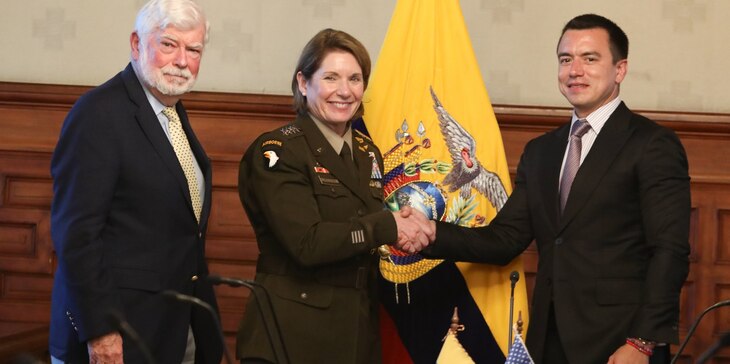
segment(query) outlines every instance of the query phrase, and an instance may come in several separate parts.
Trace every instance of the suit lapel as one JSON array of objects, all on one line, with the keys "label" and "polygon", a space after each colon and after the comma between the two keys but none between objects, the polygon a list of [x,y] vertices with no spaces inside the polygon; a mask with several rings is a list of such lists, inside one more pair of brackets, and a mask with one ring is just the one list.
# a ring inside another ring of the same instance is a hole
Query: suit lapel
[{"label": "suit lapel", "polygon": [[553,227],[557,225],[560,213],[559,208],[559,180],[560,170],[567,143],[568,133],[570,125],[560,128],[547,142],[546,151],[543,155],[540,161],[541,168],[540,181],[542,188],[542,197],[544,202],[545,213],[553,223]]},{"label": "suit lapel", "polygon": [[[183,195],[187,202],[191,212],[194,214],[189,190],[187,180],[181,167],[174,150],[150,104],[130,64],[122,73],[122,77],[124,81],[126,89],[130,98],[138,107],[135,113],[135,117],[137,121],[153,148],[160,157],[167,169],[174,177]],[[181,121],[183,125],[187,125],[186,133],[189,133],[190,128],[185,115],[183,122],[183,117],[180,113],[181,107],[177,107],[178,114],[181,116]],[[210,200],[206,197],[206,203]]]},{"label": "suit lapel", "polygon": [[[295,123],[303,130],[312,153],[317,161],[326,168],[346,187],[354,194],[366,203],[367,199],[362,191],[367,191],[358,186],[359,182],[352,175],[340,157],[329,143],[309,116],[299,116]],[[354,147],[353,154],[358,165],[358,176],[362,176],[363,170],[359,149]]]},{"label": "suit lapel", "polygon": [[630,121],[632,112],[622,102],[609,118],[599,134],[585,159],[578,170],[572,185],[565,209],[560,220],[559,230],[564,229],[577,213],[590,199],[596,188],[609,169],[631,135]]}]

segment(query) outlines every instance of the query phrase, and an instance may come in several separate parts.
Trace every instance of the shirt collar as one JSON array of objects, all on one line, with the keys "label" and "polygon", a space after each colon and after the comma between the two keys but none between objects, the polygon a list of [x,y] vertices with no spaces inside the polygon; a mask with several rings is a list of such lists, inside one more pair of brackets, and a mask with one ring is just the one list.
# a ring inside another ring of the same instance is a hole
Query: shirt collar
[{"label": "shirt collar", "polygon": [[315,124],[326,139],[336,152],[339,154],[343,146],[343,143],[347,143],[352,151],[352,133],[351,124],[349,121],[348,123],[346,131],[344,135],[340,136],[334,131],[329,127],[317,118],[310,113],[309,115]]},{"label": "shirt collar", "polygon": [[[590,125],[592,130],[597,134],[598,134],[609,118],[618,107],[622,101],[619,96],[599,108],[587,116],[585,119]],[[573,109],[571,125],[577,120],[580,120]]]}]

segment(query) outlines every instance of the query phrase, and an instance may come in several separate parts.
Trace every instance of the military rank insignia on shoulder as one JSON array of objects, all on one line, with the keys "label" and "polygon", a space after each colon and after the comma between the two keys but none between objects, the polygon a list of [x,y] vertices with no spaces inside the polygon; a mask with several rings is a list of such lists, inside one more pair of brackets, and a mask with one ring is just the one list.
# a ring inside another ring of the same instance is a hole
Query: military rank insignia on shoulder
[{"label": "military rank insignia on shoulder", "polygon": [[302,130],[299,127],[292,124],[289,124],[279,129],[279,130],[283,136],[291,137],[294,136],[302,134]]}]

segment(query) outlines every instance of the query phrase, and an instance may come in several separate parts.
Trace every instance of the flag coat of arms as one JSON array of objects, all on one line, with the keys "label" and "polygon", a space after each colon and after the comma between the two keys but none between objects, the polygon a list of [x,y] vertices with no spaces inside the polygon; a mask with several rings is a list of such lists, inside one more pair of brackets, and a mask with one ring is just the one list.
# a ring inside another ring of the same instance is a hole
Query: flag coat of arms
[{"label": "flag coat of arms", "polygon": [[[387,206],[395,211],[405,204],[418,209],[430,218],[470,227],[487,225],[502,206],[512,189],[500,133],[478,66],[459,5],[458,0],[398,0],[396,7],[364,100],[365,108],[364,122],[369,134],[384,154],[384,190]],[[508,349],[509,323],[510,271],[524,272],[520,257],[505,267],[427,259],[417,254],[408,255],[388,247],[381,247],[380,298],[382,302],[381,323],[384,363],[434,363],[439,356],[445,327],[449,323],[454,307],[458,307],[464,330],[457,339],[476,363],[503,363]],[[520,312],[527,318],[527,296],[523,279],[515,288],[515,313]]]}]

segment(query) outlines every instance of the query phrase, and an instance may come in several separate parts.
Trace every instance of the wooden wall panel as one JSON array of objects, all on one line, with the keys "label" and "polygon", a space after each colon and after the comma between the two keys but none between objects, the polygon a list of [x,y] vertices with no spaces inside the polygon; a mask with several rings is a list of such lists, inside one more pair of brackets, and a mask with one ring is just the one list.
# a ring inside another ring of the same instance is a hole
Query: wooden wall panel
[{"label": "wooden wall panel", "polygon": [[[0,359],[21,351],[43,352],[46,345],[53,271],[55,266],[50,230],[49,212],[52,195],[50,160],[66,112],[88,87],[9,83],[0,82]],[[193,126],[213,163],[213,197],[207,244],[207,255],[212,273],[246,279],[254,278],[257,252],[255,237],[238,198],[237,187],[238,163],[243,152],[258,135],[292,120],[291,98],[286,96],[194,92],[184,99]],[[730,114],[643,112],[647,116],[677,131],[687,150],[692,178],[691,269],[681,297],[680,331],[684,336],[698,314],[714,302],[730,299],[730,157]],[[570,111],[564,108],[495,105],[510,170],[513,176],[524,145],[531,139],[565,122]],[[686,363],[695,358],[730,328],[730,307],[707,314],[681,358]],[[223,327],[230,347],[250,292],[244,288],[216,287]],[[523,254],[530,300],[538,258],[534,245]],[[730,351],[722,351],[715,363],[730,362]]]}]

